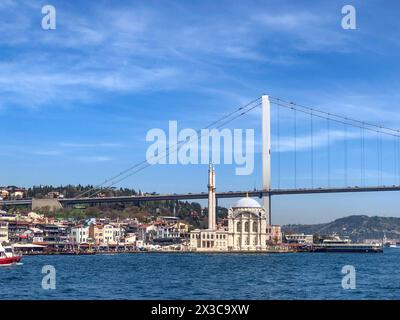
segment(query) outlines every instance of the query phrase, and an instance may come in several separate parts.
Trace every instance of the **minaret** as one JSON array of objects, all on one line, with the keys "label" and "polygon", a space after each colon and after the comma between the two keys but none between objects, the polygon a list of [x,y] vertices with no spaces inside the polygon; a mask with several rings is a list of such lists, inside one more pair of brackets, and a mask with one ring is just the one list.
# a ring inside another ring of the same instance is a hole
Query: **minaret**
[{"label": "minaret", "polygon": [[216,227],[216,220],[217,222],[216,213],[217,206],[216,197],[216,187],[215,170],[213,166],[212,171],[212,176],[213,194],[213,228],[215,231]]},{"label": "minaret", "polygon": [[212,164],[209,165],[208,176],[208,229],[213,230],[217,229],[216,228],[216,207],[215,209],[216,204],[215,189],[216,191],[215,184],[215,172]]}]

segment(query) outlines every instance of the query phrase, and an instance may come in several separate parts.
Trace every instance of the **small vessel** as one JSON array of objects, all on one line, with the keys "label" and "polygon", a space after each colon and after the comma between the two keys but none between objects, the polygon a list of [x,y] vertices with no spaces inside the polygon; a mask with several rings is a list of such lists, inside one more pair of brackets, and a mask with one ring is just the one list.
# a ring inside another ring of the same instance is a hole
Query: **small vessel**
[{"label": "small vessel", "polygon": [[338,235],[334,235],[329,239],[324,239],[322,243],[314,244],[312,248],[312,252],[348,252],[357,253],[355,252],[364,253],[378,253],[383,252],[382,244],[372,243],[351,243],[351,239],[341,239]]},{"label": "small vessel", "polygon": [[22,256],[18,255],[15,254],[12,247],[10,246],[5,246],[3,247],[0,243],[0,265],[4,266],[5,265],[12,265],[20,262],[22,258]]}]

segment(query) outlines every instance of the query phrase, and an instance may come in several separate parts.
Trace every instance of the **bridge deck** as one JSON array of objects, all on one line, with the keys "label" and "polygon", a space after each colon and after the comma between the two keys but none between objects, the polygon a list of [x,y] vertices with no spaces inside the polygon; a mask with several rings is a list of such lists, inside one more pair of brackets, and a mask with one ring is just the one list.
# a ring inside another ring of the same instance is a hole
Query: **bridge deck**
[{"label": "bridge deck", "polygon": [[[220,192],[216,194],[216,198],[233,198],[244,197],[248,194],[251,197],[261,197],[270,194],[271,196],[286,195],[317,194],[332,193],[365,192],[400,191],[400,186],[373,186],[371,187],[352,187],[330,188],[321,188],[285,189],[274,189],[269,192],[260,190],[227,192]],[[122,202],[133,203],[139,201],[151,201],[174,200],[186,200],[207,199],[209,195],[205,192],[200,193],[176,194],[150,195],[134,196],[112,197],[78,198],[58,199],[62,205],[86,204],[113,203],[124,203]],[[0,205],[9,205],[13,206],[20,205],[32,205],[32,199],[22,199],[20,200],[8,200],[0,201]]]}]

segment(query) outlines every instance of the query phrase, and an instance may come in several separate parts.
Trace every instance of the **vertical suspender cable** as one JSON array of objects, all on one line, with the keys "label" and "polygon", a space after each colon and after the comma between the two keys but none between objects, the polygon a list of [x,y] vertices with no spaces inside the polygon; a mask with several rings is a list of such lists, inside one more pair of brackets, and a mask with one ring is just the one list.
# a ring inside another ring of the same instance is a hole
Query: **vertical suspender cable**
[{"label": "vertical suspender cable", "polygon": [[348,167],[348,157],[347,152],[348,154],[347,145],[347,126],[345,122],[344,124],[344,172],[345,184],[346,188],[348,185],[348,171],[347,173]]},{"label": "vertical suspender cable", "polygon": [[397,169],[398,184],[400,187],[400,143],[399,145],[400,139],[400,131],[399,129],[398,133],[396,145],[397,145],[397,155],[396,153]]},{"label": "vertical suspender cable", "polygon": [[382,186],[383,181],[382,177],[383,171],[383,153],[382,142],[382,138],[381,131],[379,131],[379,166],[380,164],[379,173],[379,186]]},{"label": "vertical suspender cable", "polygon": [[297,187],[297,115],[296,110],[295,108],[291,108],[294,110],[294,180],[295,190]]},{"label": "vertical suspender cable", "polygon": [[394,140],[394,150],[393,148],[394,156],[394,170],[395,174],[394,181],[394,186],[397,182],[398,165],[397,158],[398,160],[397,156],[398,152],[397,147],[397,137],[395,137]]}]

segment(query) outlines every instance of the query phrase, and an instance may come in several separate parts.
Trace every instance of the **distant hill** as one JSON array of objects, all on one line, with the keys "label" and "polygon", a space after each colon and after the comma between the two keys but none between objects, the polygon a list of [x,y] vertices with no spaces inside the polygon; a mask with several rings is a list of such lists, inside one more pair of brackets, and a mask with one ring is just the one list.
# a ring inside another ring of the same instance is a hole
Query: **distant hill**
[{"label": "distant hill", "polygon": [[400,239],[400,218],[392,217],[381,217],[375,216],[371,217],[364,215],[353,215],[348,217],[340,218],[328,223],[316,224],[312,224],[300,225],[302,224],[284,225],[282,229],[284,233],[300,233],[318,235],[328,235],[334,233],[336,233],[341,236],[347,236],[354,241],[361,241],[365,239],[379,239],[383,238],[385,233],[388,239]]}]

